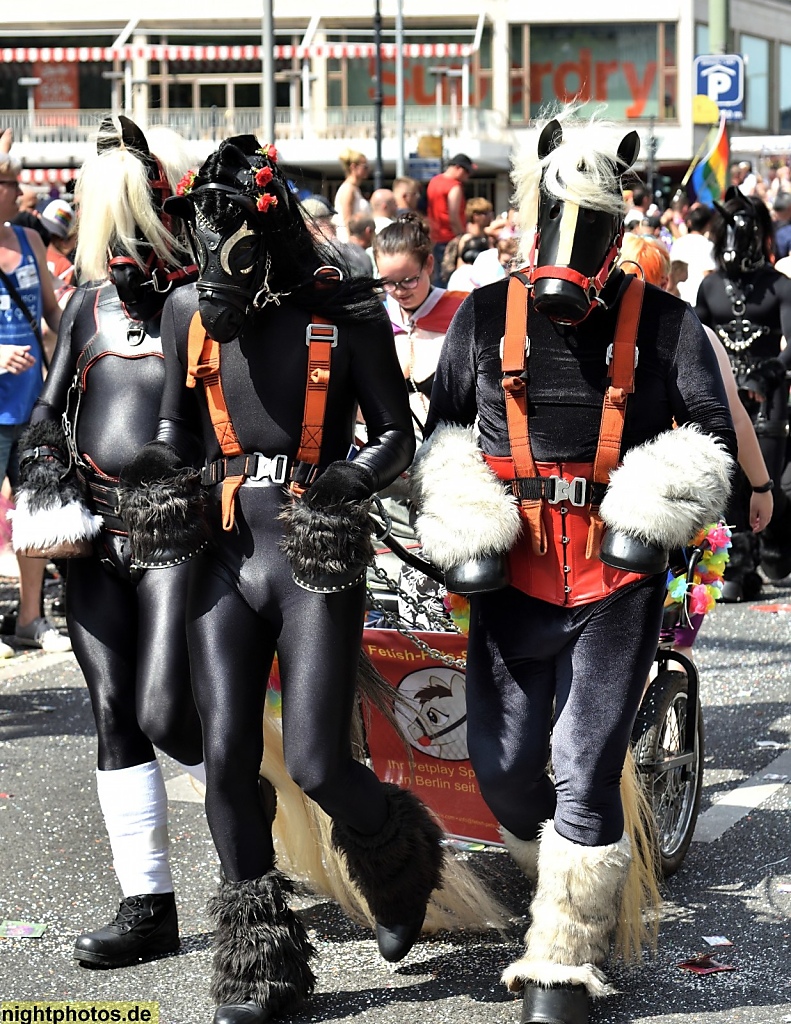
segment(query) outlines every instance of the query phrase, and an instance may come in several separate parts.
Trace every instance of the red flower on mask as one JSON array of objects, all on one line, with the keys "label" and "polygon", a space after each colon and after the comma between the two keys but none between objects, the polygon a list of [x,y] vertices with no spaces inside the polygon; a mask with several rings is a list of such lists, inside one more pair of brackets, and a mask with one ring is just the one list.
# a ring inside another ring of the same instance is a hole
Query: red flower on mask
[{"label": "red flower on mask", "polygon": [[255,182],[258,187],[265,188],[272,180],[274,176],[272,170],[267,165],[258,170],[255,176]]},{"label": "red flower on mask", "polygon": [[278,202],[277,197],[267,193],[263,193],[259,198],[257,204],[257,208],[260,212],[265,213],[270,209],[268,208],[277,206]]},{"label": "red flower on mask", "polygon": [[193,189],[196,177],[196,173],[194,170],[190,170],[185,173],[176,186],[176,195],[181,196],[188,194]]},{"label": "red flower on mask", "polygon": [[273,163],[276,163],[278,159],[278,153],[275,145],[271,143],[267,143],[261,147],[260,152]]}]

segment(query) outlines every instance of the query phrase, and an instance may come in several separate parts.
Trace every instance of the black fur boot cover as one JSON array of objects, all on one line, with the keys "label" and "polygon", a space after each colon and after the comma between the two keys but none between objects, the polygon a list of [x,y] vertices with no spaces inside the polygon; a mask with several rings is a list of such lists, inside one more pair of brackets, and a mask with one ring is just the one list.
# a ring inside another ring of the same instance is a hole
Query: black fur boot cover
[{"label": "black fur boot cover", "polygon": [[332,843],[345,857],[351,879],[359,888],[377,922],[387,928],[416,919],[424,911],[432,891],[441,887],[444,852],[441,844],[443,832],[420,799],[410,792],[392,784],[384,784],[389,808],[389,816],[382,830],[376,835],[366,836],[336,820],[332,827]]},{"label": "black fur boot cover", "polygon": [[208,530],[204,514],[204,500],[198,471],[180,464],[179,456],[170,445],[157,441],[147,444],[122,471],[120,483],[121,515],[128,530],[134,562],[141,567],[164,567],[184,561],[202,549],[207,544]]},{"label": "black fur boot cover", "polygon": [[300,581],[316,581],[319,589],[344,589],[346,584],[358,582],[362,577],[365,567],[373,562],[374,552],[368,501],[345,501],[328,508],[312,508],[302,499],[295,499],[280,515],[285,524],[285,536],[280,545],[290,560],[295,577]]},{"label": "black fur boot cover", "polygon": [[313,992],[316,980],[308,962],[317,954],[301,922],[287,904],[287,897],[294,892],[290,878],[273,869],[260,878],[236,882],[222,880],[216,896],[209,899],[208,910],[215,926],[211,997],[221,1006],[251,1001],[263,1007],[273,1016],[296,1011]]}]

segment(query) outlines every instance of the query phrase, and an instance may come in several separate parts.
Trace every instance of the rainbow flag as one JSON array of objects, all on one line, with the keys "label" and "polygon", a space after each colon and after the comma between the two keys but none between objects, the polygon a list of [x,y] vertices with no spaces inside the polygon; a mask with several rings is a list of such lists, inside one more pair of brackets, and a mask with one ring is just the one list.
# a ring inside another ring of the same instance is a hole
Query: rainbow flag
[{"label": "rainbow flag", "polygon": [[710,206],[714,200],[722,201],[726,190],[729,164],[729,146],[726,128],[726,120],[724,116],[720,120],[718,132],[713,145],[708,154],[697,163],[686,184],[686,188],[690,203],[697,202]]}]

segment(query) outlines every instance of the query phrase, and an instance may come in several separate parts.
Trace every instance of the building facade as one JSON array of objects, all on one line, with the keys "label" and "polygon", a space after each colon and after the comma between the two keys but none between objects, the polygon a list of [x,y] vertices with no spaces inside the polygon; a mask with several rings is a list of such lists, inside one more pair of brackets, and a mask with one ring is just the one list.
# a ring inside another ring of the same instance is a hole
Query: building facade
[{"label": "building facade", "polygon": [[[98,5],[42,0],[21,20],[4,19],[0,37],[0,124],[12,127],[30,180],[67,179],[81,162],[103,112],[126,112],[142,125],[169,124],[188,138],[198,160],[226,135],[261,131],[262,75],[275,74],[276,139],[285,160],[311,182],[331,185],[343,176],[336,155],[348,145],[375,157],[375,76],[374,1],[365,15],[360,0],[339,0],[329,9],[317,0],[274,0],[275,53],[262,61],[262,0],[225,0],[220,18],[217,4],[196,0],[184,7],[161,0],[137,0],[133,19],[126,21]],[[640,167],[680,177],[707,133],[692,121],[694,57],[708,50],[708,0],[666,0],[660,21],[612,0],[601,0],[594,8],[581,0],[567,0],[563,10],[506,0],[403,0],[404,170],[430,174],[433,163],[414,156],[441,148],[446,157],[463,150],[478,164],[476,179],[501,208],[507,201],[510,152],[520,144],[531,118],[552,105],[575,97],[589,108],[606,105],[608,116],[640,131],[643,142]],[[791,4],[786,0],[730,0],[730,50],[746,57],[745,117],[736,134],[772,134],[791,130]],[[400,146],[396,105],[397,61],[395,0],[382,0],[382,155],[385,180],[396,172]]]}]

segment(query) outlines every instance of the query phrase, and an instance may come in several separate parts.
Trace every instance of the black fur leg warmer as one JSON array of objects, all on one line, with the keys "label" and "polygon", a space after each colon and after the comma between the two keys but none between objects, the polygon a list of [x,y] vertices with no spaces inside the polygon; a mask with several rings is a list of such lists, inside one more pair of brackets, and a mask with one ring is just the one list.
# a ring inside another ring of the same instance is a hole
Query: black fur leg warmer
[{"label": "black fur leg warmer", "polygon": [[182,466],[175,450],[162,442],[152,442],[143,448],[121,474],[120,491],[121,516],[128,530],[134,563],[141,568],[160,568],[186,561],[206,545],[208,534],[204,513],[204,502],[199,473],[194,469]]},{"label": "black fur leg warmer", "polygon": [[391,784],[385,784],[389,813],[385,826],[377,835],[366,836],[336,820],[332,827],[332,843],[345,857],[351,879],[359,888],[377,922],[389,927],[413,920],[422,914],[433,890],[441,887],[444,852],[441,844],[443,833],[422,802],[411,792]]},{"label": "black fur leg warmer", "polygon": [[286,898],[294,892],[292,882],[276,869],[259,878],[235,882],[222,880],[217,895],[209,900],[208,910],[215,926],[211,996],[220,1006],[251,1001],[265,1008],[273,1016],[296,1011],[313,992],[316,980],[308,962],[317,954],[303,926],[288,904]]},{"label": "black fur leg warmer", "polygon": [[311,508],[304,499],[295,499],[280,515],[285,524],[285,537],[281,544],[290,561],[295,580],[306,589],[322,592],[331,592],[348,589],[362,580],[366,566],[373,562],[374,552],[368,501],[345,501],[328,508]]},{"label": "black fur leg warmer", "polygon": [[16,552],[52,557],[69,557],[90,552],[92,542],[101,529],[102,520],[87,507],[81,483],[69,459],[67,443],[60,422],[43,421],[30,426],[20,438],[20,484],[16,493],[16,510],[11,514],[13,545]]}]

